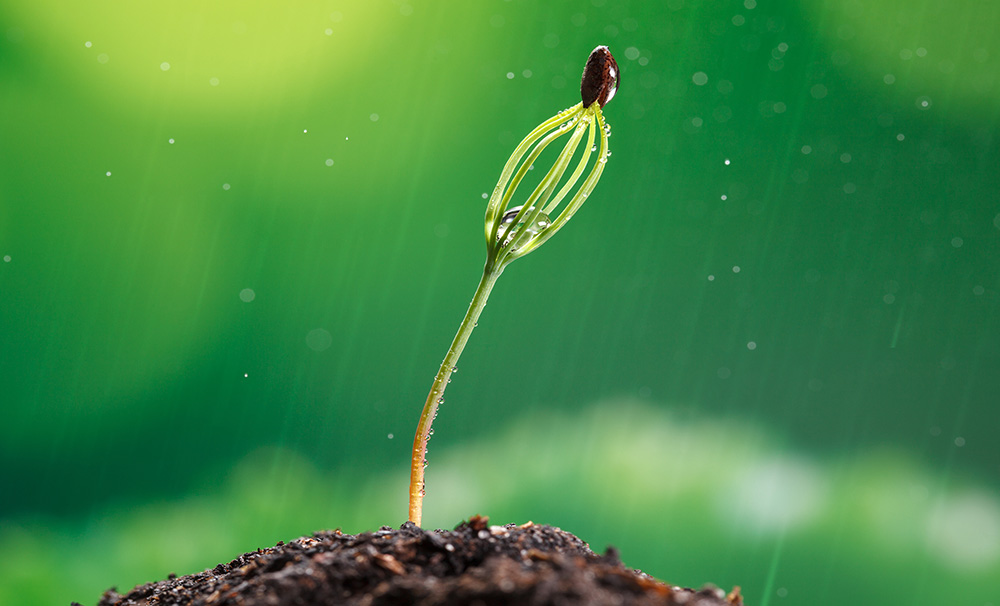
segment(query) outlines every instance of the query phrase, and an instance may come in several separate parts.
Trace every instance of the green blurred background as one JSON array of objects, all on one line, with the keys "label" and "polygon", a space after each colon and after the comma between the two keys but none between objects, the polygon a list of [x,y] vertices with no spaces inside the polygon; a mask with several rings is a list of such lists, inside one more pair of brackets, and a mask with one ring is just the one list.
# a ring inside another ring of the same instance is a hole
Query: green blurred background
[{"label": "green blurred background", "polygon": [[484,199],[513,147],[535,124],[579,100],[579,74],[592,47],[608,43],[622,68],[621,88],[607,110],[613,153],[601,183],[576,220],[540,251],[506,270],[460,364],[431,443],[425,526],[449,527],[478,512],[498,523],[546,522],[574,532],[598,550],[614,543],[627,564],[679,585],[742,585],[748,604],[1000,604],[1000,325],[1000,101],[1000,4],[989,2],[564,1],[239,3],[16,0],[0,5],[0,518],[0,603],[95,603],[103,590],[203,570],[240,553],[327,527],[356,532],[404,522],[409,449],[419,409],[482,270]]}]

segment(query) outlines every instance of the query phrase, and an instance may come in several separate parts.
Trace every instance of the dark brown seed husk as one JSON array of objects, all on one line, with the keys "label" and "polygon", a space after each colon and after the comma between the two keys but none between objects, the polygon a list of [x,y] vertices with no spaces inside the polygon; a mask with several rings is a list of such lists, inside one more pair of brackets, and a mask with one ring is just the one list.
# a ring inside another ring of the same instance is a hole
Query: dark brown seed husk
[{"label": "dark brown seed husk", "polygon": [[601,108],[613,97],[619,84],[620,76],[618,65],[607,46],[602,45],[595,48],[590,55],[584,69],[581,84],[581,94],[584,107],[588,107],[597,101]]}]

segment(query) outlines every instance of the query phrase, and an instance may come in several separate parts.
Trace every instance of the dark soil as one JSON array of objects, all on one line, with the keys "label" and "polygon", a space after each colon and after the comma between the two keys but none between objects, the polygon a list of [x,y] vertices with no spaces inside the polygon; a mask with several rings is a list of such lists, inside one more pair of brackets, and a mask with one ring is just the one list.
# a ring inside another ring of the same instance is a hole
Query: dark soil
[{"label": "dark soil", "polygon": [[337,531],[320,533],[245,554],[232,561],[197,574],[137,586],[124,596],[111,589],[104,594],[97,606],[181,605],[202,606],[424,605],[429,606],[468,605],[496,606],[505,605],[644,605],[731,606],[743,604],[737,588],[728,595],[712,586],[696,590],[671,586],[623,565],[614,547],[597,556],[582,540],[557,528],[537,524],[489,526],[486,518],[476,516],[451,531],[425,531],[407,521],[398,531],[385,526],[377,532],[347,535]]}]

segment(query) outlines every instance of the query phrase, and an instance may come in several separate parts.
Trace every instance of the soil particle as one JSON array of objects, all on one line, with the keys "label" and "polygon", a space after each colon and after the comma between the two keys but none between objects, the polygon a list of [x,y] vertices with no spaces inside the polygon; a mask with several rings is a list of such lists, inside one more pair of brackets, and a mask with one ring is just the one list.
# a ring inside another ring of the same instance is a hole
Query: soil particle
[{"label": "soil particle", "polygon": [[451,531],[425,531],[407,521],[398,531],[384,526],[379,531],[352,535],[326,531],[249,553],[204,572],[141,585],[122,595],[111,589],[102,596],[98,606],[280,606],[483,605],[566,606],[627,605],[741,606],[738,587],[728,595],[712,585],[698,590],[667,585],[639,571],[625,568],[614,548],[599,556],[576,536],[553,527],[528,523],[523,525],[489,526],[487,518],[476,516]]}]

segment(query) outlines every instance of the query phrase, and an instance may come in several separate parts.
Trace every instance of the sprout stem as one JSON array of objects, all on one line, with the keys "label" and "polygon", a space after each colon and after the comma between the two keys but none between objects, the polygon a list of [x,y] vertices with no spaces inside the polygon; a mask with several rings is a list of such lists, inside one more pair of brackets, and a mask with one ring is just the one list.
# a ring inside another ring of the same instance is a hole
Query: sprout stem
[{"label": "sprout stem", "polygon": [[[534,250],[554,235],[577,211],[595,187],[609,155],[607,139],[609,135],[601,110],[616,92],[619,80],[618,65],[606,46],[598,46],[591,54],[585,67],[581,83],[581,102],[542,122],[521,141],[506,163],[487,205],[484,228],[488,258],[480,282],[466,314],[437,374],[421,413],[413,443],[409,492],[409,520],[419,526],[421,522],[425,482],[426,453],[432,424],[444,395],[446,387],[495,283],[508,263]],[[572,133],[551,167],[522,205],[512,207],[510,203],[517,189],[537,158],[550,143],[568,133]],[[600,149],[597,161],[582,184],[556,218],[550,221],[549,215],[574,188],[588,165],[594,147],[595,131],[600,135]],[[582,156],[565,184],[556,192],[586,132],[587,140]]]},{"label": "sprout stem", "polygon": [[503,271],[503,265],[489,265],[485,267],[482,277],[465,316],[436,376],[420,416],[414,440],[411,462],[411,473],[409,489],[409,520],[419,526],[421,522],[425,481],[424,476],[427,447],[432,424],[450,378],[456,367],[460,356],[485,306],[493,286]]}]

